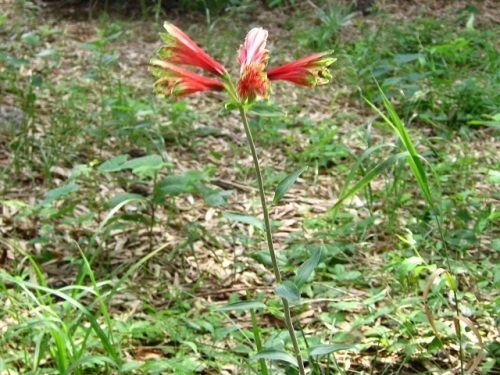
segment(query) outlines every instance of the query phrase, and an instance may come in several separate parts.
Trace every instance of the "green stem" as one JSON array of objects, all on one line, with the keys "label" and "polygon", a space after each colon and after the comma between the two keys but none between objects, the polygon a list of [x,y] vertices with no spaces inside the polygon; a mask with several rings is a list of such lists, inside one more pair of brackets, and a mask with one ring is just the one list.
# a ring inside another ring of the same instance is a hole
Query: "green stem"
[{"label": "green stem", "polygon": [[[260,352],[263,349],[262,344],[260,337],[260,334],[256,316],[255,309],[251,308],[250,311],[252,323],[253,332],[257,350]],[[259,361],[261,369],[261,374],[264,375],[269,375],[267,365],[265,359],[259,359]]]},{"label": "green stem", "polygon": [[[265,226],[266,238],[271,259],[274,273],[277,284],[281,283],[282,280],[273,244],[271,227],[269,218],[269,214],[265,196],[262,175],[259,162],[257,155],[255,146],[244,107],[240,104],[238,107],[248,141],[252,156],[257,177],[259,192],[263,213]],[[282,298],[282,300],[284,311],[285,323],[291,339],[298,365],[300,375],[305,375],[304,365],[293,326],[289,305],[286,299]]]}]

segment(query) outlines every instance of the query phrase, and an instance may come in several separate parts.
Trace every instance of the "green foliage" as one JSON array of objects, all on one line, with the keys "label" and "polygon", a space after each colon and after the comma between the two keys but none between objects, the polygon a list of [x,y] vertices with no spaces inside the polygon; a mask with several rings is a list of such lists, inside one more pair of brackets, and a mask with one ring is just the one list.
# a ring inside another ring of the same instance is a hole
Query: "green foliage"
[{"label": "green foliage", "polygon": [[351,4],[347,5],[342,2],[329,0],[324,2],[323,6],[314,6],[314,18],[308,21],[315,25],[306,29],[308,30],[300,30],[298,36],[300,44],[313,50],[323,51],[331,49],[338,41],[338,37],[343,27],[356,15]]},{"label": "green foliage", "polygon": [[406,119],[414,115],[423,121],[437,127],[454,129],[489,116],[493,116],[499,112],[499,78],[500,55],[495,46],[496,34],[489,30],[473,28],[473,9],[466,9],[463,14],[470,16],[471,24],[463,28],[460,16],[452,20],[444,20],[436,18],[417,19],[403,27],[388,20],[376,30],[364,29],[361,37],[339,46],[338,53],[346,53],[354,71],[354,78],[363,94],[371,101],[377,102],[381,99],[374,83],[376,79],[387,97],[396,97],[401,103],[399,111]]},{"label": "green foliage", "polygon": [[[67,23],[46,24],[25,10],[17,19],[9,10],[0,15],[0,90],[1,104],[17,106],[24,116],[11,133],[0,135],[0,180],[2,216],[0,270],[0,373],[148,374],[235,373],[296,373],[289,334],[278,326],[283,317],[280,296],[290,301],[299,342],[313,374],[400,372],[424,362],[433,366],[425,371],[450,371],[448,363],[440,360],[443,352],[466,361],[481,351],[467,327],[458,338],[453,326],[458,312],[477,324],[483,337],[484,360],[479,371],[484,374],[497,366],[499,347],[491,333],[498,324],[500,275],[497,264],[500,242],[495,236],[498,225],[499,166],[495,144],[499,120],[497,32],[477,21],[473,8],[464,9],[451,19],[419,16],[400,23],[382,12],[366,21],[352,16],[350,8],[329,2],[312,2],[317,8],[291,1],[266,1],[269,7],[286,7],[278,11],[294,40],[284,37],[271,47],[299,55],[302,49],[337,49],[337,87],[320,87],[313,93],[303,90],[288,96],[289,85],[274,88],[274,102],[260,102],[252,108],[250,125],[263,156],[267,198],[279,220],[272,223],[273,235],[279,244],[276,258],[285,280],[275,289],[270,254],[262,249],[263,224],[248,154],[241,150],[243,136],[231,115],[215,115],[221,108],[209,98],[172,102],[156,100],[151,94],[149,77],[136,58],[135,42],[148,42],[147,25],[106,19],[89,24],[95,35],[82,37],[66,32]],[[225,30],[257,8],[255,1],[198,2],[200,11],[228,10],[229,20],[220,11],[202,44],[217,53],[216,57],[233,56],[241,37]],[[430,277],[438,268],[446,268],[456,284],[448,291],[445,278],[434,280],[425,302],[433,316],[438,336],[429,323],[421,295]],[[356,358],[372,358],[372,352],[380,355],[365,366]],[[145,2],[145,12],[156,11],[153,4]]]},{"label": "green foliage", "polygon": [[279,183],[276,189],[274,197],[272,203],[275,204],[279,202],[290,188],[296,180],[303,172],[307,170],[307,167],[304,167],[289,175]]}]

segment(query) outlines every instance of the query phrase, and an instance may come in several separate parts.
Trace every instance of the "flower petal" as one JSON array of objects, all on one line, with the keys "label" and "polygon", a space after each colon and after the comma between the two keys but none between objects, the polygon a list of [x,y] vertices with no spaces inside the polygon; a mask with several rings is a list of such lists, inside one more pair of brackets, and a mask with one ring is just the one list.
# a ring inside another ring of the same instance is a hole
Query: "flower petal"
[{"label": "flower petal", "polygon": [[207,71],[219,76],[226,73],[226,69],[204,51],[191,39],[181,30],[171,23],[165,22],[164,25],[167,33],[160,33],[160,35],[166,44],[165,46],[161,47],[158,53],[161,58],[170,62],[199,67]]},{"label": "flower petal", "polygon": [[269,81],[265,73],[264,74],[262,64],[254,63],[250,64],[243,64],[240,78],[237,83],[238,95],[244,101],[249,101],[251,102],[255,100],[257,96],[268,98],[270,89]]},{"label": "flower petal", "polygon": [[150,61],[153,66],[150,70],[155,76],[160,77],[155,83],[154,91],[162,93],[168,96],[173,96],[180,97],[188,95],[195,92],[204,91],[222,91],[225,87],[223,83],[215,79],[203,76],[192,72],[186,69],[162,60],[154,59]]},{"label": "flower petal", "polygon": [[269,51],[265,48],[268,35],[267,31],[261,28],[253,28],[247,33],[244,44],[240,46],[238,61],[242,66],[242,70],[245,64],[251,64],[253,63],[264,64],[263,67],[267,64],[267,60]]},{"label": "flower petal", "polygon": [[309,55],[294,61],[268,70],[266,73],[269,80],[286,80],[300,85],[309,86],[320,85],[328,83],[331,78],[331,75],[328,68],[336,59],[331,57],[326,57],[334,51],[326,51]]}]

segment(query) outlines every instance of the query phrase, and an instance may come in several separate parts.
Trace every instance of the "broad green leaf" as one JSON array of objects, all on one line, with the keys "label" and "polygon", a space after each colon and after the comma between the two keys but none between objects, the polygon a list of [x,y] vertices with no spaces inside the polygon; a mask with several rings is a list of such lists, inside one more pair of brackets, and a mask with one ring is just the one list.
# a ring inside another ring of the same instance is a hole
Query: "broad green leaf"
[{"label": "broad green leaf", "polygon": [[7,64],[11,66],[18,67],[29,63],[30,61],[24,58],[12,57],[8,56],[6,60]]},{"label": "broad green leaf", "polygon": [[414,256],[405,259],[401,262],[398,268],[398,270],[401,275],[406,277],[410,274],[414,273],[415,269],[421,264],[426,262],[420,257]]},{"label": "broad green leaf", "polygon": [[121,167],[123,169],[132,169],[132,172],[142,177],[145,176],[150,176],[156,171],[160,169],[164,165],[163,160],[160,155],[152,154],[154,155],[149,155],[142,157],[126,161]]},{"label": "broad green leaf", "polygon": [[133,370],[138,368],[143,367],[144,363],[141,361],[129,361],[124,363],[123,363],[120,369],[121,372],[124,373],[129,372]]},{"label": "broad green leaf", "polygon": [[122,154],[124,155],[119,155],[115,156],[101,164],[98,168],[99,171],[106,172],[112,172],[119,171],[123,169],[122,166],[126,161],[128,159],[128,155]]},{"label": "broad green leaf", "polygon": [[213,205],[217,205],[217,203],[221,203],[227,195],[228,196],[231,192],[229,191],[222,191],[204,186],[201,182],[207,179],[206,175],[202,172],[197,170],[188,170],[179,175],[171,175],[166,177],[157,183],[156,188],[163,193],[171,195],[178,195],[183,193],[194,192],[198,191],[203,195],[208,204]]},{"label": "broad green leaf", "polygon": [[242,223],[252,225],[262,230],[264,230],[264,222],[261,220],[253,216],[246,214],[230,212],[222,212],[222,216],[228,219],[233,221],[237,221]]},{"label": "broad green leaf", "polygon": [[321,250],[320,248],[315,251],[309,259],[300,266],[294,279],[294,282],[299,289],[308,279],[319,262],[321,254]]},{"label": "broad green leaf", "polygon": [[58,51],[54,49],[46,49],[41,51],[35,56],[42,57],[49,57],[56,56],[58,57],[60,55]]},{"label": "broad green leaf", "polygon": [[[261,264],[269,266],[272,266],[272,260],[268,249],[263,249],[265,250],[254,251],[249,254],[249,256]],[[281,252],[277,252],[276,256],[277,260],[279,266],[284,266],[288,264],[286,256]]]},{"label": "broad green leaf", "polygon": [[420,53],[415,53],[417,54],[399,54],[395,56],[394,55],[393,61],[397,63],[405,63],[420,59],[425,57],[424,55]]},{"label": "broad green leaf", "polygon": [[33,32],[29,32],[22,35],[21,38],[23,41],[32,46],[35,46],[39,43],[40,39],[36,32],[32,31]]},{"label": "broad green leaf", "polygon": [[300,299],[300,292],[297,286],[293,281],[289,280],[285,280],[277,286],[274,290],[275,293],[280,297],[285,299],[290,302],[299,301]]},{"label": "broad green leaf", "polygon": [[195,182],[205,180],[207,179],[207,177],[203,172],[198,170],[191,169],[183,172],[182,175],[186,177],[191,181]]},{"label": "broad green leaf", "polygon": [[157,183],[156,188],[160,191],[166,194],[173,195],[180,195],[178,194],[189,192],[193,190],[193,187],[189,185],[190,179],[183,175],[172,175],[166,177]]},{"label": "broad green leaf", "polygon": [[214,207],[219,206],[223,206],[227,205],[227,198],[232,194],[232,190],[210,189],[212,190],[208,193],[202,193],[205,201],[208,205]]},{"label": "broad green leaf", "polygon": [[347,280],[354,280],[359,278],[362,276],[361,272],[357,270],[347,271],[343,265],[341,264],[337,264],[332,268],[330,269],[330,273],[331,274],[327,275],[333,279],[342,281]]},{"label": "broad green leaf", "polygon": [[342,350],[356,350],[356,347],[354,345],[344,344],[323,344],[321,345],[313,346],[310,351],[309,354],[311,356],[318,356],[330,354],[330,353]]},{"label": "broad green leaf", "polygon": [[216,342],[220,341],[233,332],[240,329],[241,328],[235,325],[230,325],[232,326],[223,326],[215,329],[214,331],[213,340]]},{"label": "broad green leaf", "polygon": [[49,205],[58,199],[67,195],[79,189],[79,185],[76,184],[72,182],[68,184],[48,191],[45,195],[45,199],[36,205],[36,208],[40,208]]},{"label": "broad green leaf", "polygon": [[208,187],[200,182],[196,182],[193,184],[196,191],[202,194],[205,201],[208,205],[213,206],[223,206],[227,204],[227,199],[231,194],[233,190],[223,190],[219,188]]},{"label": "broad green leaf", "polygon": [[272,105],[268,102],[262,101],[258,101],[260,102],[255,102],[248,110],[249,113],[263,117],[280,117],[284,116],[285,113],[281,110]]},{"label": "broad green leaf", "polygon": [[99,52],[100,48],[100,46],[103,44],[99,42],[91,42],[89,43],[77,43],[80,47],[94,52]]},{"label": "broad green leaf", "polygon": [[273,348],[267,348],[250,357],[251,360],[263,359],[270,360],[278,360],[286,362],[291,364],[296,367],[298,366],[296,358],[287,352],[281,349]]},{"label": "broad green leaf", "polygon": [[221,311],[240,310],[247,310],[260,308],[264,308],[267,306],[263,303],[258,301],[241,301],[243,302],[230,303],[220,307],[216,308],[214,311]]},{"label": "broad green leaf", "polygon": [[495,184],[500,183],[500,171],[493,170],[489,170],[488,173],[488,179],[490,183],[494,183]]},{"label": "broad green leaf", "polygon": [[306,166],[294,172],[286,177],[281,181],[279,183],[276,189],[272,204],[275,204],[279,202],[297,179],[308,167]]},{"label": "broad green leaf", "polygon": [[62,224],[82,224],[88,222],[94,218],[95,216],[95,212],[91,211],[90,211],[86,213],[78,216],[72,216],[63,218],[61,221]]},{"label": "broad green leaf", "polygon": [[81,176],[88,177],[92,174],[93,169],[91,165],[87,164],[79,164],[81,165],[76,165],[73,169],[69,178],[71,180],[77,179],[77,178]]}]

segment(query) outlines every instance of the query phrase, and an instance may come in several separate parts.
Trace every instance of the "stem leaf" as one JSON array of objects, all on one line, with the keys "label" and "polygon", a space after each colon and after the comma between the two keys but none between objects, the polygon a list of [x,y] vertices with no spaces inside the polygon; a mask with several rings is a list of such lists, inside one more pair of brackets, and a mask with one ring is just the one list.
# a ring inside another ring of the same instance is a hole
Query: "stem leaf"
[{"label": "stem leaf", "polygon": [[297,286],[299,288],[305,283],[319,262],[321,254],[321,248],[318,248],[307,261],[306,261],[300,266],[294,279],[294,282]]},{"label": "stem leaf", "polygon": [[272,204],[275,204],[279,202],[297,179],[308,167],[306,166],[294,172],[286,177],[281,181],[279,183],[276,189]]},{"label": "stem leaf", "polygon": [[286,114],[284,112],[275,106],[274,106],[269,102],[260,101],[251,105],[251,106],[248,110],[249,113],[262,117],[282,117]]},{"label": "stem leaf", "polygon": [[249,359],[254,360],[259,359],[276,360],[280,360],[291,364],[296,367],[298,366],[297,361],[292,355],[285,351],[281,349],[273,348],[268,348],[261,351],[254,355]]},{"label": "stem leaf", "polygon": [[275,293],[280,297],[290,302],[299,301],[300,299],[300,293],[299,289],[295,283],[293,281],[289,280],[285,280],[277,286],[274,290]]},{"label": "stem leaf", "polygon": [[230,212],[224,211],[226,212],[222,212],[222,216],[230,220],[240,222],[246,224],[252,225],[262,230],[264,230],[264,225],[263,221],[253,216],[246,214]]},{"label": "stem leaf", "polygon": [[218,311],[243,310],[247,310],[260,308],[264,308],[267,306],[263,303],[258,301],[244,301],[240,302],[230,303],[217,308],[213,311]]},{"label": "stem leaf", "polygon": [[321,345],[313,346],[310,351],[309,354],[311,356],[319,356],[342,350],[350,350],[355,349],[357,348],[353,345],[347,344],[323,344]]}]

